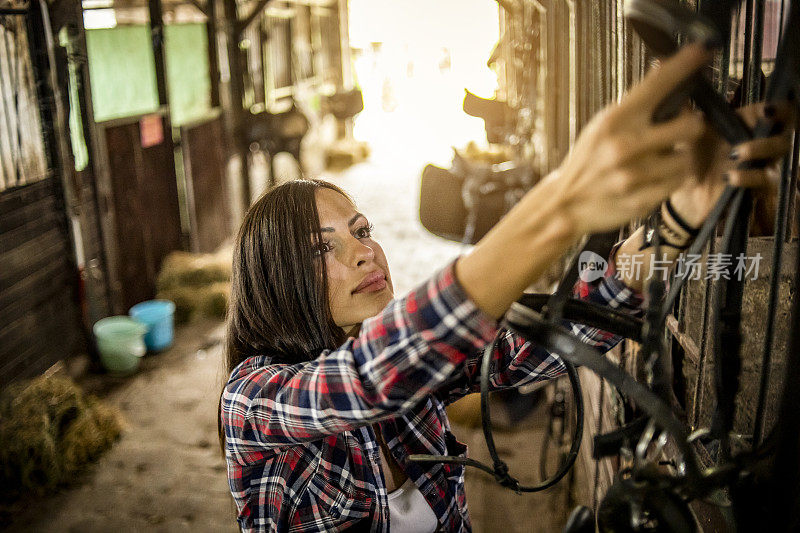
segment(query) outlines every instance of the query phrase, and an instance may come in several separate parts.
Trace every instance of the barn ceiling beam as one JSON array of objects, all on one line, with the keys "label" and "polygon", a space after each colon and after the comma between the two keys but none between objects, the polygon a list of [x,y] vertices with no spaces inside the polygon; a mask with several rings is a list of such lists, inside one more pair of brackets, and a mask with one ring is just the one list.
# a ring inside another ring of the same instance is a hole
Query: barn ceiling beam
[{"label": "barn ceiling beam", "polygon": [[204,15],[209,19],[209,8],[207,2],[205,4],[198,0],[187,0],[189,4],[190,4],[197,9]]},{"label": "barn ceiling beam", "polygon": [[272,1],[270,0],[258,0],[255,6],[245,18],[237,22],[236,27],[237,36],[241,35],[263,11],[266,6]]}]

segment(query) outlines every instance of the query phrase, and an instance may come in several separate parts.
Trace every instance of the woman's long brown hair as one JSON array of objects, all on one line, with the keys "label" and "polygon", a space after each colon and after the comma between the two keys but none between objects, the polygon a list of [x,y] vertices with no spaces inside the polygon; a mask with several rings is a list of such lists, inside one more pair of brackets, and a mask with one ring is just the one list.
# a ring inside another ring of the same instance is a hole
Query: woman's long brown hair
[{"label": "woman's long brown hair", "polygon": [[[227,316],[225,375],[229,376],[238,365],[252,356],[261,355],[270,356],[271,362],[292,364],[312,360],[324,349],[333,349],[345,340],[344,333],[333,322],[328,301],[327,275],[324,262],[316,259],[313,243],[321,240],[319,219],[315,198],[316,191],[321,188],[334,190],[350,200],[350,196],[333,184],[319,180],[296,180],[279,185],[262,195],[247,211],[234,242],[230,298]],[[221,417],[221,395],[217,421],[220,441],[224,452],[224,430]]]}]

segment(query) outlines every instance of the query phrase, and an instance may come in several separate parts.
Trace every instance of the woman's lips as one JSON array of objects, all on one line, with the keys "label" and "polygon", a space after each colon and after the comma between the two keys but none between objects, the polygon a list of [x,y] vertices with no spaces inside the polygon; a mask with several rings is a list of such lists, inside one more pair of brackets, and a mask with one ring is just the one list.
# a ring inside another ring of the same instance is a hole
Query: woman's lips
[{"label": "woman's lips", "polygon": [[356,288],[353,292],[353,294],[367,293],[376,292],[384,289],[387,285],[385,275],[380,271],[376,271],[367,275]]}]

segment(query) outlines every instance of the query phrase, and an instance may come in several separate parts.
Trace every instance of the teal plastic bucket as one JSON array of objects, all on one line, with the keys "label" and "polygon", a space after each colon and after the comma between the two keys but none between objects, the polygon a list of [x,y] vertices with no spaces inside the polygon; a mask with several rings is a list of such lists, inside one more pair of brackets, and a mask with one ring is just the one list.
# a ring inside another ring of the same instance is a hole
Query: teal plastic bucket
[{"label": "teal plastic bucket", "polygon": [[134,305],[129,311],[129,315],[147,326],[147,332],[144,339],[148,350],[152,352],[156,352],[164,350],[172,345],[174,336],[174,319],[175,305],[172,301],[166,300],[150,300]]},{"label": "teal plastic bucket", "polygon": [[106,369],[111,373],[117,375],[127,375],[136,371],[140,363],[141,358],[146,352],[144,338],[147,328],[144,324],[128,316],[114,316],[99,320],[93,327],[93,331],[96,338],[101,361]]}]

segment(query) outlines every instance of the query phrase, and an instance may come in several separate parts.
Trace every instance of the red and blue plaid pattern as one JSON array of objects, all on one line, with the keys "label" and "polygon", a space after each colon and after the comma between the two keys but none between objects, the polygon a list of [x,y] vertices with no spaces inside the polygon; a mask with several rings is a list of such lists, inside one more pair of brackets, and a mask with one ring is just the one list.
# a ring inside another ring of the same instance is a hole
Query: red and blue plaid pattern
[{"label": "red and blue plaid pattern", "polygon": [[[388,502],[373,425],[378,427],[396,462],[416,484],[446,531],[471,531],[464,492],[464,469],[461,465],[411,463],[407,458],[413,454],[466,454],[466,447],[453,437],[445,411],[445,404],[478,389],[479,359],[483,347],[498,334],[497,322],[481,312],[456,282],[452,264],[406,296],[392,301],[379,315],[363,322],[358,338],[352,338],[335,350],[324,352],[313,361],[296,364],[271,364],[269,355],[248,358],[233,371],[222,395],[222,418],[225,434],[229,484],[238,509],[238,521],[243,531],[292,532],[358,530],[377,532],[389,531]],[[496,351],[491,385],[499,388],[553,378],[564,372],[563,363],[555,356],[506,332]],[[578,283],[576,295],[603,305],[638,312],[640,299],[611,274],[593,286]],[[573,331],[588,343],[607,351],[621,339],[596,329],[571,324]]]}]

